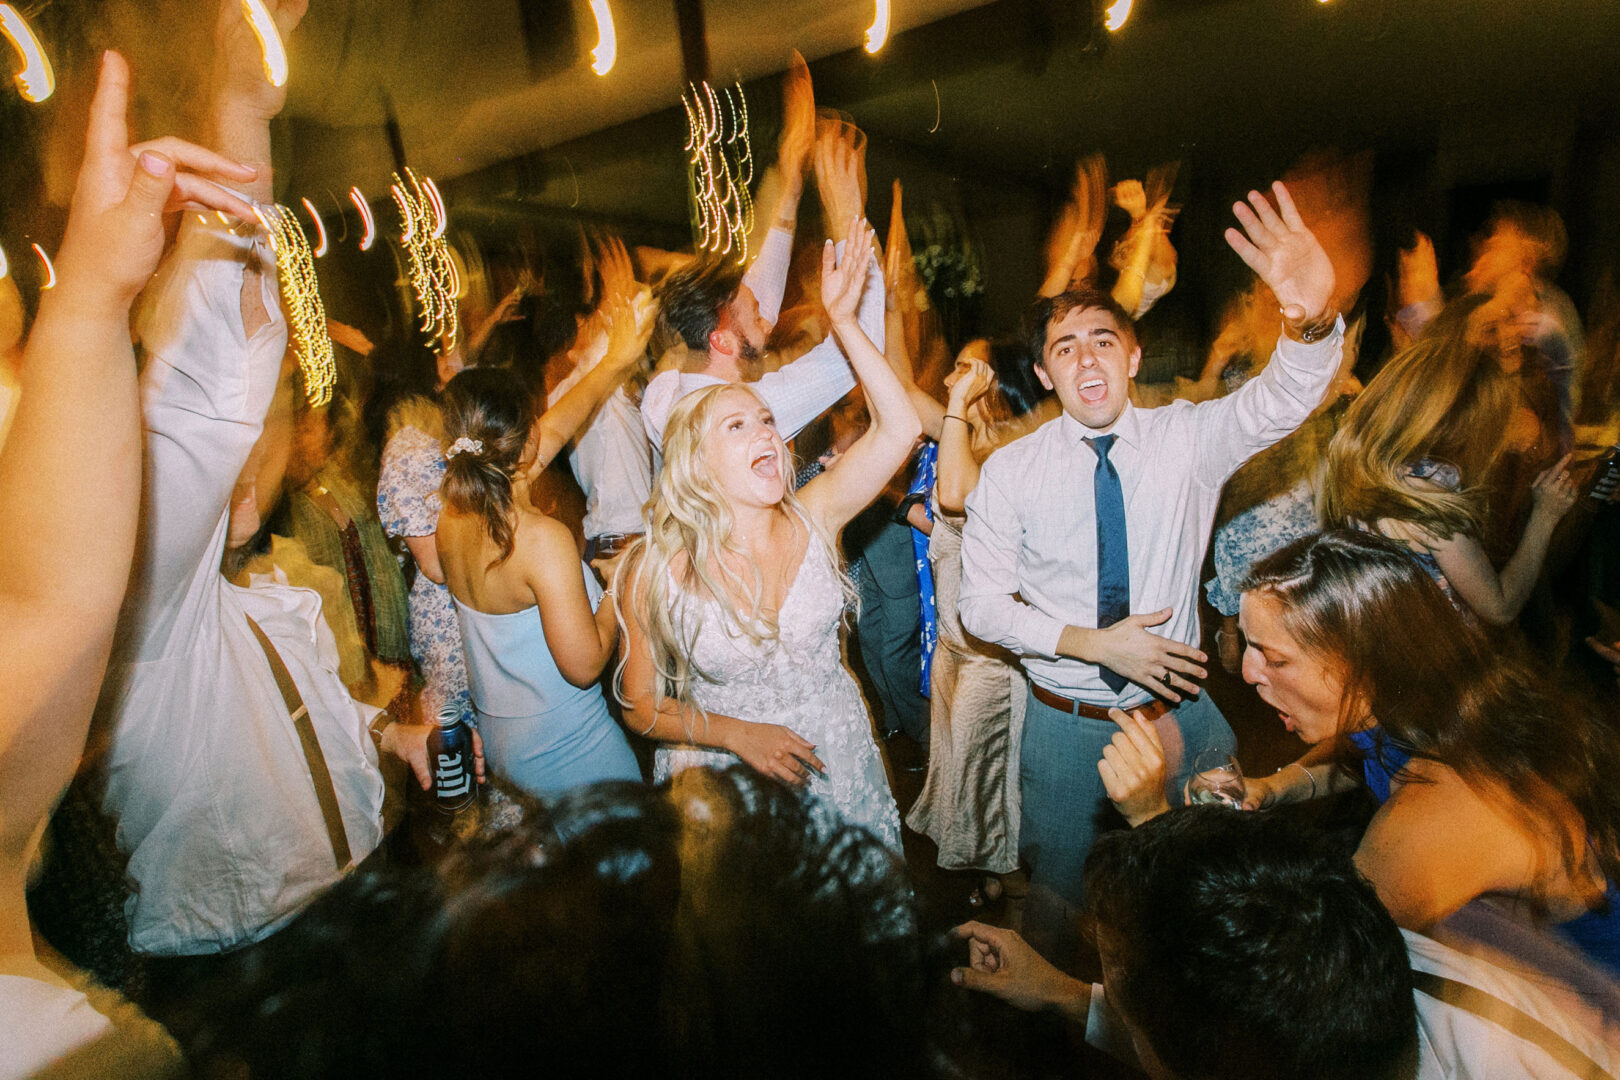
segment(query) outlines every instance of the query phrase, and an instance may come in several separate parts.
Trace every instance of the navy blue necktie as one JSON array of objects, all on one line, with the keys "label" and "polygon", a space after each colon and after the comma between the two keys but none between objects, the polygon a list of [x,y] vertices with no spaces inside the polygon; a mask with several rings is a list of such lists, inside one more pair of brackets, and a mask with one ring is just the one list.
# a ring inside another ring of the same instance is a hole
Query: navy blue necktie
[{"label": "navy blue necktie", "polygon": [[[1097,627],[1104,630],[1130,615],[1129,559],[1127,544],[1127,531],[1123,493],[1118,473],[1107,456],[1117,436],[1110,434],[1084,439],[1099,458],[1094,473],[1094,499],[1097,535]],[[1117,694],[1129,683],[1126,678],[1106,667],[1100,667],[1100,675],[1105,684]]]}]

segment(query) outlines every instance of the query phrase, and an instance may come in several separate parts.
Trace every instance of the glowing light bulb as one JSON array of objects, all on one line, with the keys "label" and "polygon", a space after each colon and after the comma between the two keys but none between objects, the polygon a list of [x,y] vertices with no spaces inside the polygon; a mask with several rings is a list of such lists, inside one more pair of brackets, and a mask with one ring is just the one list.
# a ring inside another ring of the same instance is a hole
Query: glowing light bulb
[{"label": "glowing light bulb", "polygon": [[0,247],[0,278],[4,278],[9,272],[9,263],[5,254],[3,247]]},{"label": "glowing light bulb", "polygon": [[306,197],[301,200],[306,210],[310,216],[317,232],[318,241],[313,249],[313,257],[321,257],[327,252],[328,246],[327,236],[323,221],[310,200]]},{"label": "glowing light bulb", "polygon": [[288,59],[279,31],[263,0],[242,0],[244,15],[259,41],[263,57],[263,64],[266,77],[274,87],[284,86],[288,77]]},{"label": "glowing light bulb", "polygon": [[349,194],[361,216],[364,228],[364,232],[358,248],[363,252],[368,251],[376,240],[376,231],[374,219],[368,203],[357,186],[352,188]]},{"label": "glowing light bulb", "polygon": [[1124,26],[1130,15],[1133,5],[1133,0],[1118,0],[1106,10],[1105,26],[1110,31],[1118,31]]},{"label": "glowing light bulb", "polygon": [[592,52],[593,60],[592,70],[599,76],[605,76],[615,66],[617,50],[616,32],[608,0],[590,0],[590,6],[596,22],[599,38],[598,44]]},{"label": "glowing light bulb", "polygon": [[18,11],[10,3],[0,3],[0,32],[10,41],[24,65],[15,77],[21,96],[31,103],[43,102],[53,94],[55,87],[54,71],[36,36]]},{"label": "glowing light bulb", "polygon": [[52,261],[38,243],[33,243],[32,247],[44,265],[47,276],[46,283],[42,286],[42,290],[52,288],[56,285],[57,279]]},{"label": "glowing light bulb", "polygon": [[874,22],[866,32],[865,50],[870,54],[875,54],[885,45],[890,29],[890,0],[876,0],[876,6]]}]

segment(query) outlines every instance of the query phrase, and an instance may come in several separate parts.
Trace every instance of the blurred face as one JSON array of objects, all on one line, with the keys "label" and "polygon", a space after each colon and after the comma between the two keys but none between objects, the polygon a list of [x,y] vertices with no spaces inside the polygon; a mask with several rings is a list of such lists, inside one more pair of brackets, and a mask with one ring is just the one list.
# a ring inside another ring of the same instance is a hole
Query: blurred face
[{"label": "blurred face", "polygon": [[1243,594],[1239,625],[1248,642],[1242,658],[1242,677],[1254,686],[1261,699],[1277,710],[1286,728],[1311,745],[1326,741],[1339,733],[1345,685],[1339,669],[1303,647],[1287,629],[1282,617],[1282,605],[1272,594],[1256,591]]},{"label": "blurred face", "polygon": [[739,387],[720,391],[703,444],[705,460],[718,485],[734,505],[746,507],[768,507],[780,504],[787,490],[787,451],[769,408],[750,391]]},{"label": "blurred face", "polygon": [[735,338],[735,350],[740,362],[753,363],[758,361],[767,341],[772,326],[760,315],[757,300],[749,287],[743,284],[722,313],[719,329]]},{"label": "blurred face", "polygon": [[1111,313],[1101,308],[1075,308],[1048,324],[1043,357],[1034,369],[1044,387],[1055,391],[1066,413],[1090,430],[1106,431],[1117,421],[1128,400],[1130,382],[1139,369],[1140,349],[1130,344]]},{"label": "blurred face", "polygon": [[1532,273],[1535,265],[1535,252],[1529,240],[1515,226],[1500,224],[1480,245],[1474,263],[1464,277],[1470,292],[1484,292],[1493,290],[1499,282],[1512,273]]}]

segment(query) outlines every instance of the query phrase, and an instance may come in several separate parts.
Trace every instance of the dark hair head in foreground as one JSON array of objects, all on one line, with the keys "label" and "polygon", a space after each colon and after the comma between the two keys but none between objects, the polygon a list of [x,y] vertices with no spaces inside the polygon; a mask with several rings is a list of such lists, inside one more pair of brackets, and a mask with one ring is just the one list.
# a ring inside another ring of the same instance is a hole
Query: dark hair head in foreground
[{"label": "dark hair head in foreground", "polygon": [[905,1077],[926,1072],[925,1017],[931,981],[904,870],[876,839],[739,766],[724,773],[692,769],[655,788],[613,783],[582,789],[500,837],[452,855],[441,868],[387,868],[348,877],[207,993],[196,1010],[208,1020],[190,1045],[200,1076],[646,1076]]},{"label": "dark hair head in foreground", "polygon": [[1086,898],[1103,956],[1108,998],[1167,1069],[1183,1080],[1386,1080],[1411,1075],[1418,1044],[1408,954],[1399,929],[1349,859],[1292,819],[1205,805],[1173,811],[1133,830],[1110,833],[1099,839],[1086,864]]}]

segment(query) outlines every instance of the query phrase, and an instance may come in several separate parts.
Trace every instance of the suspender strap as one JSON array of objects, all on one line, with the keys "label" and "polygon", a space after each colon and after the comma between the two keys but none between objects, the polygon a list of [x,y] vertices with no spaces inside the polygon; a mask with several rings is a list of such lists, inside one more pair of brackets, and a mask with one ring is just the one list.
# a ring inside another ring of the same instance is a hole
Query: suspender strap
[{"label": "suspender strap", "polygon": [[342,871],[348,870],[353,860],[333,782],[309,714],[295,683],[273,644],[257,623],[250,616],[247,621],[265,654],[284,702],[300,740],[338,869]]},{"label": "suspender strap", "polygon": [[1476,987],[1435,974],[1412,969],[1414,989],[1444,1003],[1471,1013],[1542,1049],[1572,1074],[1585,1080],[1614,1080],[1613,1076],[1561,1035],[1510,1003]]}]

